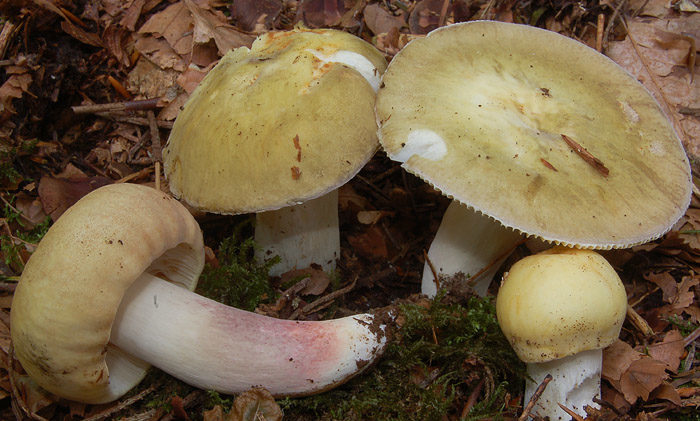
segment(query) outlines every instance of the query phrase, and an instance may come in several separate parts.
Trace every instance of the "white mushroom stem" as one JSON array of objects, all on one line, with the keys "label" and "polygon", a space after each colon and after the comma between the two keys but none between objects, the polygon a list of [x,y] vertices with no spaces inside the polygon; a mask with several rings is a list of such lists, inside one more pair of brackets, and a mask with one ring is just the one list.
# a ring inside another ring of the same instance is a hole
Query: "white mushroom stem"
[{"label": "white mushroom stem", "polygon": [[527,363],[527,373],[534,381],[526,380],[526,389],[523,403],[527,404],[537,388],[547,374],[551,374],[553,378],[537,401],[531,413],[544,417],[548,416],[550,420],[570,420],[571,416],[561,409],[558,402],[582,416],[587,415],[583,406],[588,405],[596,408],[600,406],[593,401],[594,397],[600,398],[600,392],[602,361],[602,348],[583,352],[552,361],[541,363]]},{"label": "white mushroom stem", "polygon": [[196,387],[229,394],[241,392],[257,385],[263,386],[276,396],[292,396],[305,395],[325,390],[343,382],[361,371],[377,358],[386,343],[382,328],[373,328],[373,315],[363,314],[321,322],[281,320],[230,307],[193,293],[145,272],[127,291],[121,304],[111,332],[110,342],[133,357],[148,362],[179,379]]},{"label": "white mushroom stem", "polygon": [[[513,249],[521,235],[515,231],[505,227],[496,221],[471,209],[457,202],[453,201],[447,208],[435,237],[428,252],[428,257],[439,277],[452,276],[461,273],[471,277],[483,270],[473,281],[474,290],[479,295],[484,296],[494,275],[508,255],[508,251]],[[422,293],[432,297],[437,293],[435,277],[427,261],[424,267],[422,282]]]},{"label": "white mushroom stem", "polygon": [[260,262],[276,255],[282,260],[271,268],[270,275],[277,276],[288,271],[307,267],[314,263],[319,265],[327,272],[332,272],[336,266],[336,261],[340,255],[339,223],[338,218],[338,193],[336,189],[322,196],[295,206],[290,206],[277,210],[258,213],[256,217],[255,240],[260,247],[256,252],[256,257]]}]

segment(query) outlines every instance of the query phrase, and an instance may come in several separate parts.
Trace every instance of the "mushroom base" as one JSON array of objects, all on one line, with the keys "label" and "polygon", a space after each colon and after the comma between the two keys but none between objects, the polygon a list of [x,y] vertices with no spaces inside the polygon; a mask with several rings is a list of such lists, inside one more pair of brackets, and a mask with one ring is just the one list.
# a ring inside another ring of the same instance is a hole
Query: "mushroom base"
[{"label": "mushroom base", "polygon": [[570,420],[571,416],[559,407],[558,402],[582,416],[586,415],[584,406],[600,407],[592,399],[600,397],[600,389],[602,362],[602,349],[581,352],[574,355],[543,363],[527,363],[527,373],[534,381],[526,380],[526,389],[524,399],[524,405],[528,403],[538,386],[547,374],[551,374],[553,378],[537,401],[531,413],[544,417],[548,416],[552,421],[561,420]]},{"label": "mushroom base", "polygon": [[[477,212],[453,200],[446,210],[438,230],[428,252],[428,257],[439,277],[450,276],[462,273],[468,276],[472,276],[483,270],[473,281],[474,292],[484,297],[494,275],[508,255],[508,250],[514,247],[521,235],[517,232],[484,215]],[[435,296],[437,289],[434,275],[430,266],[426,263],[423,274],[421,292],[431,297]]]},{"label": "mushroom base", "polygon": [[340,248],[338,210],[338,193],[336,189],[322,196],[295,206],[290,206],[277,210],[258,213],[256,217],[255,240],[261,248],[256,253],[256,259],[262,261],[277,255],[282,260],[271,268],[270,275],[277,276],[290,270],[305,268],[313,264],[319,264],[324,271],[331,272],[335,269],[337,259],[340,255]]}]

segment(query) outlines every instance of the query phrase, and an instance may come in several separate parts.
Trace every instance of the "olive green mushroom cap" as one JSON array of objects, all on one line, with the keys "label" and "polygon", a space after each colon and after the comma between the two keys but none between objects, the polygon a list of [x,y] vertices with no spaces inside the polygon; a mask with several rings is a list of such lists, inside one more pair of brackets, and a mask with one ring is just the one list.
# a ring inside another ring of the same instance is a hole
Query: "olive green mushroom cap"
[{"label": "olive green mushroom cap", "polygon": [[591,250],[572,249],[558,246],[543,252],[526,257],[515,263],[504,276],[497,297],[496,307],[499,324],[504,334],[521,360],[527,363],[538,363],[558,359],[585,351],[607,347],[617,340],[626,315],[627,299],[624,286],[614,269],[601,255]]},{"label": "olive green mushroom cap", "polygon": [[204,252],[202,234],[196,222],[184,206],[164,193],[148,187],[131,184],[113,184],[98,189],[85,196],[63,214],[49,230],[25,266],[13,298],[11,314],[11,334],[15,354],[28,374],[43,388],[64,398],[90,403],[109,402],[121,396],[141,381],[150,365],[109,344],[112,325],[125,292],[145,271],[193,290],[204,265]]},{"label": "olive green mushroom cap", "polygon": [[386,65],[384,57],[377,49],[354,35],[334,30],[311,30],[298,28],[292,31],[266,33],[257,38],[251,48],[241,47],[226,54],[194,91],[176,120],[164,152],[164,167],[172,192],[198,209],[217,213],[234,214],[277,209],[323,195],[345,183],[359,171],[378,148],[374,110],[375,93]]},{"label": "olive green mushroom cap", "polygon": [[448,196],[498,220],[501,224],[555,243],[586,248],[607,249],[625,247],[661,237],[683,215],[689,204],[691,192],[690,166],[679,139],[658,104],[636,80],[607,57],[574,40],[549,31],[523,25],[483,21],[476,21],[439,28],[424,38],[414,40],[395,56],[383,77],[376,104],[380,143],[389,156]]}]

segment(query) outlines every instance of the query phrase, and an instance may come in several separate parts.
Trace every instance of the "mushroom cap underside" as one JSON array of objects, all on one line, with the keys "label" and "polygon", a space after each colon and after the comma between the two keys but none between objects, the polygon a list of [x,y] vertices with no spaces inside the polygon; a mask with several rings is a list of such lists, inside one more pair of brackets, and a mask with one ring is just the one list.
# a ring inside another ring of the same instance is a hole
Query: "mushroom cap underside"
[{"label": "mushroom cap underside", "polygon": [[131,184],[113,184],[98,189],[85,196],[63,214],[48,231],[27,263],[15,292],[11,313],[11,334],[15,354],[28,374],[43,388],[64,398],[90,403],[108,402],[117,398],[137,384],[145,374],[148,364],[134,359],[112,345],[108,345],[112,324],[125,291],[145,271],[193,290],[204,264],[204,256],[202,234],[195,220],[181,204],[166,194],[149,187]]},{"label": "mushroom cap underside", "polygon": [[378,149],[374,111],[375,91],[387,63],[381,53],[362,39],[341,31],[297,29],[293,31],[266,33],[258,38],[250,49],[242,47],[227,53],[203,80],[190,97],[176,120],[164,152],[164,167],[173,193],[198,209],[218,213],[235,214],[277,209],[320,196],[342,185],[355,175]]},{"label": "mushroom cap underside", "polygon": [[522,361],[529,363],[538,363],[561,358],[584,351],[603,348],[611,344],[617,339],[626,315],[627,301],[624,287],[618,275],[604,257],[592,250],[572,249],[558,246],[543,252],[526,257],[515,263],[504,276],[497,297],[496,307],[499,324],[503,332]]},{"label": "mushroom cap underside", "polygon": [[690,167],[681,143],[662,110],[646,89],[613,61],[577,41],[549,31],[523,25],[482,21],[476,21],[440,28],[422,39],[414,40],[395,56],[383,77],[383,83],[378,92],[376,108],[380,142],[389,156],[448,196],[521,232],[563,245],[603,249],[627,247],[660,237],[681,217],[689,205],[691,190]]}]

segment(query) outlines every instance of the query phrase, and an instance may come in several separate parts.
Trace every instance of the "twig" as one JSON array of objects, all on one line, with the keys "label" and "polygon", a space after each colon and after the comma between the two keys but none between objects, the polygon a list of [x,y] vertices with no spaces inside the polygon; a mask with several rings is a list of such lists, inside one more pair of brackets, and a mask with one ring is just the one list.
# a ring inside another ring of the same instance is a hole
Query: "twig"
[{"label": "twig", "polygon": [[289,317],[290,320],[296,320],[299,316],[311,314],[312,312],[320,310],[321,305],[330,302],[352,290],[355,286],[357,282],[357,277],[349,285],[345,287],[330,293],[294,311]]},{"label": "twig", "polygon": [[432,273],[434,278],[434,282],[436,286],[436,290],[440,291],[440,284],[439,277],[435,268],[427,253],[424,248],[423,253],[425,261],[428,265]]},{"label": "twig", "polygon": [[552,374],[547,374],[541,383],[540,383],[527,404],[518,420],[519,421],[525,421],[530,414],[530,412],[542,394],[545,390],[549,382],[553,380]]},{"label": "twig", "polygon": [[155,165],[155,188],[160,191],[160,179],[162,155],[161,144],[159,129],[157,125],[157,121],[154,113],[152,110],[148,110],[147,113],[151,135],[152,152],[153,158]]},{"label": "twig", "polygon": [[107,79],[110,84],[115,90],[118,94],[125,98],[130,99],[131,95],[121,83],[116,79],[110,75],[109,76],[108,74]]},{"label": "twig", "polygon": [[620,14],[621,9],[625,4],[627,0],[621,0],[615,8],[611,17],[608,22],[604,35],[603,39],[603,43],[606,44],[609,37],[610,33],[614,26],[615,21]]},{"label": "twig", "polygon": [[[97,113],[98,116],[111,119],[115,121],[120,122],[128,123],[140,126],[150,126],[149,121],[145,118],[140,117],[120,116],[111,115],[108,113]],[[168,129],[172,129],[174,123],[170,121],[158,120],[158,127]]]},{"label": "twig", "polygon": [[654,335],[655,333],[643,317],[636,312],[632,306],[628,304],[627,309],[627,317],[630,321],[645,337],[649,337]]},{"label": "twig", "polygon": [[605,15],[603,13],[599,13],[597,18],[596,35],[596,51],[602,52],[603,44],[603,40],[605,19]]},{"label": "twig", "polygon": [[443,0],[443,2],[439,18],[438,25],[440,27],[444,26],[446,22],[448,8],[449,6],[449,0]]},{"label": "twig", "polygon": [[461,419],[465,418],[474,406],[481,391],[485,382],[485,378],[482,378],[475,388],[470,394],[464,407],[461,413]]},{"label": "twig", "polygon": [[156,389],[155,385],[152,385],[135,395],[122,401],[115,405],[110,407],[99,413],[91,417],[85,419],[82,421],[97,421],[105,419],[118,412],[132,405],[136,402],[142,399]]},{"label": "twig", "polygon": [[476,278],[488,270],[494,265],[502,259],[506,257],[511,254],[514,250],[522,244],[528,240],[525,238],[523,238],[510,248],[487,264],[486,266],[470,277],[467,281],[470,285]]},{"label": "twig", "polygon": [[572,417],[574,421],[584,421],[584,418],[572,410],[568,408],[560,403],[558,403],[559,407]]},{"label": "twig", "polygon": [[685,338],[684,339],[684,347],[688,346],[695,341],[700,337],[700,327],[698,327],[690,334]]},{"label": "twig", "polygon": [[561,134],[562,139],[587,163],[590,165],[606,178],[609,174],[609,171],[601,161],[595,157],[583,147],[575,141],[569,137],[564,134]]},{"label": "twig", "polygon": [[153,98],[155,99],[129,101],[101,104],[92,104],[76,106],[71,107],[74,113],[78,114],[95,113],[102,113],[130,111],[145,110],[149,110],[157,108],[160,98]]}]

